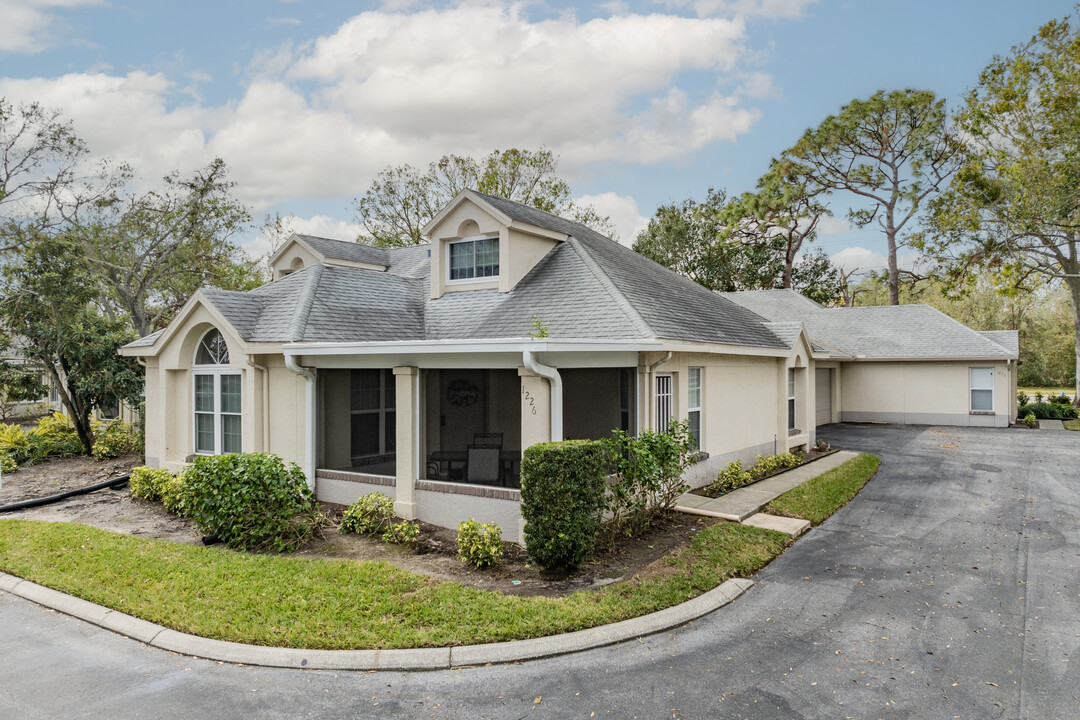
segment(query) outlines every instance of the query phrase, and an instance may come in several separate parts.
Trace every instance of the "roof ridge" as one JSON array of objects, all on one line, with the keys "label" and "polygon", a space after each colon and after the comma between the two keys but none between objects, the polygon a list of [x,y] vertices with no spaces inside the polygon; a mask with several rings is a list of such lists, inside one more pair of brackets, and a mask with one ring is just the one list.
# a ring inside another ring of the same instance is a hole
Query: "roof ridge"
[{"label": "roof ridge", "polygon": [[303,339],[303,332],[307,325],[323,270],[323,264],[319,263],[307,269],[307,281],[299,298],[295,313],[292,318],[287,333],[287,341],[299,341]]},{"label": "roof ridge", "polygon": [[650,326],[606,273],[576,237],[568,236],[567,242],[578,256],[582,259],[583,263],[596,278],[631,322],[638,332],[642,333],[642,337],[651,337],[656,334]]}]

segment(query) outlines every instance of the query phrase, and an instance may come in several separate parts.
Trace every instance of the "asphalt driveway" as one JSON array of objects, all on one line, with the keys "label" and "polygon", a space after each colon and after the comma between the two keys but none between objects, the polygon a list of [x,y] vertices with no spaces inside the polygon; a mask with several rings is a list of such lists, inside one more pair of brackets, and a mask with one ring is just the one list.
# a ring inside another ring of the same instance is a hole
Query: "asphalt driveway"
[{"label": "asphalt driveway", "polygon": [[0,717],[148,717],[619,718],[1080,718],[1080,511],[1080,433],[983,429],[831,426],[822,433],[837,446],[874,452],[884,459],[881,470],[852,503],[804,538],[756,577],[759,584],[733,604],[676,631],[585,653],[523,664],[422,673],[338,673],[239,667],[164,653],[7,595],[0,598]]}]

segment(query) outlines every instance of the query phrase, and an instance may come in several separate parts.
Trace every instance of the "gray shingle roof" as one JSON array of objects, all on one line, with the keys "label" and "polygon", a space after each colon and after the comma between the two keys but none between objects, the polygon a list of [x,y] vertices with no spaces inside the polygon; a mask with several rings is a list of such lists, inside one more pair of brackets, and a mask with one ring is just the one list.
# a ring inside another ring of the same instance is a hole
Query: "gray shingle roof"
[{"label": "gray shingle roof", "polygon": [[995,331],[979,331],[980,334],[1000,345],[1013,354],[1017,356],[1019,352],[1018,335],[1018,331],[1014,330],[999,330]]},{"label": "gray shingle roof", "polygon": [[430,299],[430,254],[428,246],[383,249],[307,236],[301,237],[326,257],[386,265],[386,272],[328,264],[311,266],[246,293],[207,288],[201,291],[245,340],[256,342],[316,341],[329,342],[506,338],[524,338],[532,331],[534,315],[548,325],[551,338],[596,339],[666,339],[783,349],[787,346],[757,315],[580,224],[500,198],[479,196],[510,217],[567,235],[506,294],[491,290],[449,292],[437,299]]},{"label": "gray shingle roof", "polygon": [[966,326],[934,308],[924,305],[878,306],[847,308],[824,308],[792,290],[728,293],[724,295],[770,321],[802,321],[813,341],[829,349],[832,354],[871,359],[1016,358],[1016,350]]},{"label": "gray shingle roof", "polygon": [[162,329],[131,342],[124,346],[131,348],[152,346],[165,330]]},{"label": "gray shingle roof", "polygon": [[326,258],[362,263],[386,266],[390,264],[387,249],[369,246],[350,241],[344,241],[303,234],[296,234],[307,244]]}]

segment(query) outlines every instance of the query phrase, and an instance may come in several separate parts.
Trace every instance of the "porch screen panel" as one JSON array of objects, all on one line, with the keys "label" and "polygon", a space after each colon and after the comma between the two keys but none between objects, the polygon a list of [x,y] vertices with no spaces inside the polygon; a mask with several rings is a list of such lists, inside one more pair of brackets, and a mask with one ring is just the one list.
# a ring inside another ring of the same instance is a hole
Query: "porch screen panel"
[{"label": "porch screen panel", "polygon": [[393,453],[396,447],[396,416],[394,411],[396,398],[395,378],[390,370],[374,369],[360,369],[351,371],[351,393],[350,397],[351,419],[350,435],[351,453],[353,457],[369,456]]},{"label": "porch screen panel", "polygon": [[672,375],[656,375],[656,429],[661,432],[666,430],[672,418],[673,405],[672,388]]},{"label": "porch screen panel", "polygon": [[993,412],[993,385],[994,373],[993,368],[969,368],[970,384],[970,409],[974,412]]}]

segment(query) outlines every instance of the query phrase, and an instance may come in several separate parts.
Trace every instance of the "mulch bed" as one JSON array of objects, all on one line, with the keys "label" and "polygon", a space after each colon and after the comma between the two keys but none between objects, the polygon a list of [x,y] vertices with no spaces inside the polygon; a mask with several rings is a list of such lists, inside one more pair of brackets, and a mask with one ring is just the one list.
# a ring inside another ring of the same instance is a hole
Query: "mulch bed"
[{"label": "mulch bed", "polygon": [[[803,454],[803,461],[798,465],[791,468],[786,468],[772,473],[764,477],[742,486],[737,489],[742,489],[742,487],[749,487],[757,483],[788,471],[802,466],[833,454],[839,451],[840,449],[832,448],[825,451],[811,450]],[[709,484],[703,487],[690,490],[691,494],[712,498],[720,497],[728,493],[715,493],[709,491]]]}]

